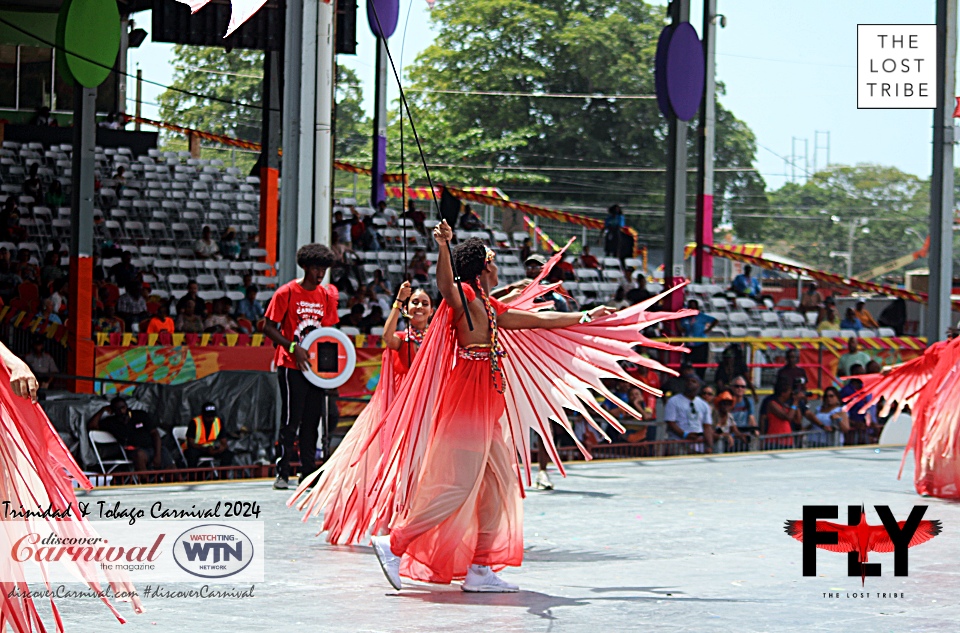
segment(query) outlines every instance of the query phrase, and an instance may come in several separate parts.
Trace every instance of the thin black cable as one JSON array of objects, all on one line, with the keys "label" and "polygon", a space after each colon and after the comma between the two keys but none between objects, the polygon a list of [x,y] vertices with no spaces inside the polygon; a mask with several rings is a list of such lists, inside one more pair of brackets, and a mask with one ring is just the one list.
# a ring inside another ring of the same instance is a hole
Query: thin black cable
[{"label": "thin black cable", "polygon": [[[402,104],[406,110],[407,114],[425,173],[434,203],[437,208],[438,215],[440,215],[440,206],[418,134],[416,130],[412,115],[403,89],[401,80],[385,37],[382,37],[384,31],[374,2],[372,0],[367,3],[367,7],[371,8],[377,24],[377,29],[380,34],[377,38],[379,44],[381,40],[386,53],[399,90]],[[474,329],[458,269],[454,259],[452,247],[449,240],[447,243],[454,280],[458,290],[469,330]]]},{"label": "thin black cable", "polygon": [[[65,48],[36,35],[5,19],[0,16],[0,23],[5,25],[54,49],[115,73],[130,78],[137,79],[136,75],[124,72],[113,66],[109,66],[80,54],[70,51]],[[256,105],[233,101],[193,92],[166,85],[141,77],[141,81],[169,90],[191,96],[195,98],[209,100],[236,106],[254,109],[280,112],[280,108],[265,108],[261,105]]]}]

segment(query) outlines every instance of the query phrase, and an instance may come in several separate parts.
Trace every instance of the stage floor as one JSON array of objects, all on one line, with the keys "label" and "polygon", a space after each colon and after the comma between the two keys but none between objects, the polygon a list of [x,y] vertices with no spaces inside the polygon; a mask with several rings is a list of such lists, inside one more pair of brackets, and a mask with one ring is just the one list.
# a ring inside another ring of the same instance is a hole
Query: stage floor
[{"label": "stage floor", "polygon": [[[389,587],[369,547],[333,548],[315,536],[317,521],[303,525],[297,513],[284,506],[289,493],[272,490],[266,481],[97,491],[82,496],[144,506],[162,498],[165,506],[187,508],[220,500],[259,501],[266,532],[265,582],[256,584],[254,599],[146,599],[147,611],[117,631],[203,632],[298,631],[449,631],[505,633],[511,631],[913,631],[956,630],[960,619],[960,505],[916,496],[912,484],[912,461],[903,480],[896,479],[902,448],[857,448],[847,449],[570,465],[566,480],[554,473],[555,492],[529,490],[525,505],[525,560],[522,568],[505,570],[503,577],[521,586],[520,594],[464,594],[458,587],[409,583],[399,595]],[[819,551],[817,577],[802,577],[802,545],[783,533],[784,520],[802,518],[802,505],[840,505],[840,522],[845,522],[847,505],[867,504],[869,524],[881,523],[873,505],[888,505],[901,521],[915,504],[929,505],[925,518],[942,520],[943,534],[909,551],[909,577],[893,577],[893,554],[871,554],[870,561],[882,563],[882,577],[867,577],[865,588],[847,572],[845,555]],[[107,610],[94,601],[61,600],[67,631],[114,630]]]}]

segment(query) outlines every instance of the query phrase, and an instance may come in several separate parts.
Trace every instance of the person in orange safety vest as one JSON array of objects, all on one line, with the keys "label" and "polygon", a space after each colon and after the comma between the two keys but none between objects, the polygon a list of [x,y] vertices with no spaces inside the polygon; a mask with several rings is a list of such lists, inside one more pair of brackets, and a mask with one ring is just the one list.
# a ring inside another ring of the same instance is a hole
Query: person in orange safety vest
[{"label": "person in orange safety vest", "polygon": [[202,457],[212,457],[222,466],[233,465],[233,453],[228,449],[226,436],[223,432],[223,423],[217,415],[216,405],[209,402],[203,405],[202,413],[191,421],[187,431],[184,453],[187,461],[188,467],[195,468]]}]

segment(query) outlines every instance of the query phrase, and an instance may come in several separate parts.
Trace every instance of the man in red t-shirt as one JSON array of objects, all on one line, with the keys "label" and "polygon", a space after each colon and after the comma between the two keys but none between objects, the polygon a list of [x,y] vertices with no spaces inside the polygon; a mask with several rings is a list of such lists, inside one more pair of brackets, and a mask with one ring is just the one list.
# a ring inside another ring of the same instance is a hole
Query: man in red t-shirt
[{"label": "man in red t-shirt", "polygon": [[312,330],[335,325],[339,321],[337,310],[339,295],[336,286],[320,284],[328,269],[337,260],[334,254],[326,245],[310,244],[301,247],[296,254],[297,263],[305,272],[302,279],[291,281],[278,289],[271,300],[265,314],[264,334],[277,345],[275,360],[281,392],[281,416],[275,489],[287,489],[295,440],[299,439],[299,453],[301,468],[301,479],[316,470],[315,455],[319,433],[319,425],[324,403],[324,390],[309,382],[302,372],[309,367],[308,351],[297,344]]}]

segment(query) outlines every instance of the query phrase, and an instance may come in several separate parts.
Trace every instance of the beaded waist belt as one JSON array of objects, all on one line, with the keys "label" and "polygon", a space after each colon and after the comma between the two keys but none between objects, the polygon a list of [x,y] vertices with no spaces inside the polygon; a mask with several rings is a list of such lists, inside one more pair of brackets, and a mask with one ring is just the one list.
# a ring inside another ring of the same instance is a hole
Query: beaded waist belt
[{"label": "beaded waist belt", "polygon": [[475,344],[465,347],[458,347],[457,353],[459,358],[466,360],[482,361],[489,360],[491,356],[491,345],[487,344]]}]

